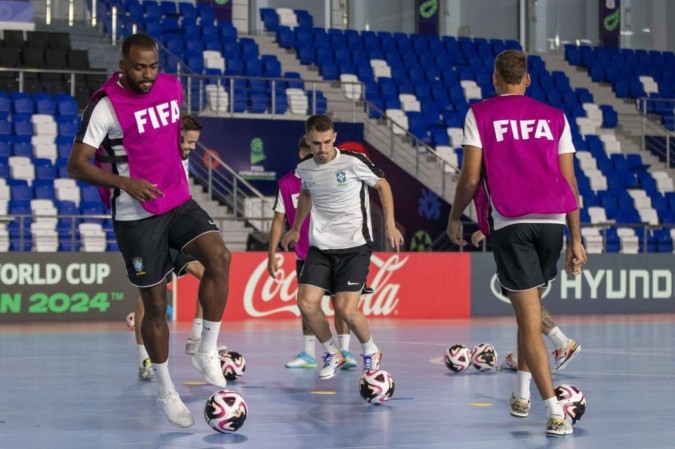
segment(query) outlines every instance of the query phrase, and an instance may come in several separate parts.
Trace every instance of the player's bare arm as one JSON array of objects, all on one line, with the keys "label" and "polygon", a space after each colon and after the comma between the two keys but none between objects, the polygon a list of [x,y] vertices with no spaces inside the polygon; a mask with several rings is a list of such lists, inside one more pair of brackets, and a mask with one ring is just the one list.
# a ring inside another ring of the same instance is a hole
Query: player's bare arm
[{"label": "player's bare arm", "polygon": [[463,236],[462,228],[460,219],[465,210],[472,201],[481,178],[482,156],[482,149],[477,147],[466,145],[464,148],[464,160],[454,199],[449,217],[447,233],[452,243],[464,247],[467,243]]},{"label": "player's bare arm", "polygon": [[75,142],[68,160],[67,170],[70,177],[94,185],[121,189],[128,193],[132,198],[140,202],[143,202],[155,199],[163,194],[156,186],[143,179],[135,179],[112,174],[100,169],[89,162],[95,156],[96,148],[80,142]]},{"label": "player's bare arm", "polygon": [[278,212],[275,212],[271,225],[268,249],[267,271],[271,277],[276,278],[277,269],[278,269],[276,257],[276,250],[280,243],[286,214]]},{"label": "player's bare arm", "polygon": [[386,179],[382,178],[376,183],[374,187],[378,192],[382,206],[385,219],[385,235],[389,244],[394,251],[399,252],[401,247],[403,244],[403,237],[399,230],[396,227],[394,215],[394,207],[392,191],[390,186]]},{"label": "player's bare arm", "polygon": [[[587,259],[584,247],[581,241],[580,222],[580,214],[579,207],[575,210],[567,213],[566,218],[568,228],[570,236],[570,243],[567,248],[565,260],[565,268],[567,272],[576,275],[580,274],[581,270]],[[559,156],[559,162],[562,175],[566,180],[578,200],[579,194],[573,165],[574,153],[566,153]]]}]

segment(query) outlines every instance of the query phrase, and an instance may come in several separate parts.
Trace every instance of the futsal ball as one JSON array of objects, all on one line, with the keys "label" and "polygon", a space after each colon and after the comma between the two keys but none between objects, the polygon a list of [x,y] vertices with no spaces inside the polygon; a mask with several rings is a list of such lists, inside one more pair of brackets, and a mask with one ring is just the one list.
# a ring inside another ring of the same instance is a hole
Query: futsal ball
[{"label": "futsal ball", "polygon": [[247,405],[242,396],[233,391],[227,390],[219,390],[210,396],[205,405],[204,412],[205,419],[208,425],[215,430],[221,433],[227,433],[234,432],[242,427],[247,417],[248,410]]},{"label": "futsal ball", "polygon": [[391,375],[386,371],[379,369],[364,373],[360,379],[359,391],[362,398],[367,402],[373,404],[380,404],[389,401],[393,395],[395,388],[394,381]]},{"label": "futsal ball", "polygon": [[241,377],[244,373],[246,369],[246,363],[244,358],[239,352],[225,350],[219,352],[219,356],[224,377],[228,380],[232,381]]},{"label": "futsal ball", "polygon": [[135,328],[135,314],[134,312],[130,312],[127,316],[125,322],[126,320],[127,328],[130,330],[134,330]]},{"label": "futsal ball", "polygon": [[465,370],[472,364],[472,354],[468,347],[461,344],[455,344],[446,350],[444,361],[445,364],[448,369],[453,372],[460,372]]},{"label": "futsal ball", "polygon": [[498,361],[498,355],[494,347],[488,343],[482,343],[475,346],[472,351],[472,362],[474,367],[480,371],[486,371],[494,369],[497,365]]},{"label": "futsal ball", "polygon": [[585,412],[586,408],[586,404],[585,395],[577,388],[571,385],[563,384],[555,387],[555,394],[566,415],[572,420],[572,424],[574,424],[581,419]]}]

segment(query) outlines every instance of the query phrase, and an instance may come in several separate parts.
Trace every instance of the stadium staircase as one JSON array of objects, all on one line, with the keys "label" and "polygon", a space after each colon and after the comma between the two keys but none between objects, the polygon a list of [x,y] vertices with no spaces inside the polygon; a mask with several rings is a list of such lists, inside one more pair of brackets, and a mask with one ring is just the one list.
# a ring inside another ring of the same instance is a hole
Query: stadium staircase
[{"label": "stadium staircase", "polygon": [[586,88],[593,94],[596,104],[609,104],[618,112],[618,127],[608,129],[599,129],[599,133],[605,133],[614,134],[621,145],[622,152],[626,154],[637,153],[641,155],[644,162],[657,170],[665,170],[667,166],[649,152],[641,150],[643,133],[642,124],[642,116],[637,109],[634,100],[618,98],[613,91],[610,85],[593,82],[586,69],[571,65],[565,60],[563,54],[540,54],[549,71],[563,71],[568,75],[572,88]]}]

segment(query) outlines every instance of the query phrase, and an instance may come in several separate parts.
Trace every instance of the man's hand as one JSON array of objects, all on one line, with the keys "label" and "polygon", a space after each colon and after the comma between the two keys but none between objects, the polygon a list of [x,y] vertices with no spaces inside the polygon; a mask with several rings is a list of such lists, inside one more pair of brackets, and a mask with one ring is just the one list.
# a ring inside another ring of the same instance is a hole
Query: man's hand
[{"label": "man's hand", "polygon": [[476,247],[478,247],[481,242],[485,239],[485,236],[479,229],[472,234],[471,239],[472,244]]},{"label": "man's hand", "polygon": [[300,235],[299,231],[292,229],[286,233],[283,237],[281,241],[281,245],[284,250],[288,251],[290,247],[291,250],[299,239]]},{"label": "man's hand", "polygon": [[399,253],[402,246],[403,246],[404,240],[399,230],[394,226],[387,226],[385,229],[385,234],[388,242],[393,250],[397,253]]},{"label": "man's hand", "polygon": [[575,276],[581,274],[582,268],[587,261],[587,257],[583,245],[579,242],[572,242],[568,247],[566,253],[565,266],[566,272]]},{"label": "man's hand", "polygon": [[277,276],[278,264],[279,261],[275,253],[273,254],[268,254],[267,269],[267,270],[269,274],[272,278],[276,279]]},{"label": "man's hand", "polygon": [[152,184],[143,179],[124,178],[125,179],[121,188],[134,199],[140,202],[144,202],[154,200],[158,197],[162,197],[165,195],[158,189],[156,184]]},{"label": "man's hand", "polygon": [[463,237],[463,230],[462,225],[459,219],[449,220],[446,232],[448,236],[452,243],[462,247],[467,245],[467,243]]}]

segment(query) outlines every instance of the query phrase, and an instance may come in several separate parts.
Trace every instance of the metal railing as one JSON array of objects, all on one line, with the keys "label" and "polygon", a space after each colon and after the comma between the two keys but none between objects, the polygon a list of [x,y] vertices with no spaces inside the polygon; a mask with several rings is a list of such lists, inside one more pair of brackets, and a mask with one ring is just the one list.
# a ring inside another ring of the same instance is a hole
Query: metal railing
[{"label": "metal railing", "polygon": [[[85,250],[84,240],[86,239],[79,230],[79,222],[94,222],[101,223],[111,219],[110,215],[71,215],[67,214],[50,216],[49,219],[55,222],[67,223],[67,227],[61,226],[54,228],[55,234],[47,235],[38,231],[34,234],[31,230],[31,224],[46,217],[42,215],[17,215],[0,216],[0,230],[7,229],[7,241],[4,241],[4,232],[0,232],[0,252],[4,252],[4,246],[7,245],[7,251],[18,252],[29,252],[33,251],[46,252],[81,252]],[[105,237],[105,243],[94,251],[90,249],[86,252],[106,252],[112,250],[113,244],[116,248],[116,241],[113,235],[108,235],[107,231],[111,231],[111,227],[102,227]],[[221,230],[227,229],[229,223],[247,220],[245,218],[229,216],[211,216],[211,218]],[[227,239],[229,234],[221,233],[226,245],[233,246],[242,242]],[[13,245],[16,249],[12,251]],[[14,222],[17,225],[11,226]]]},{"label": "metal railing", "polygon": [[0,67],[0,72],[17,72],[18,90],[20,92],[24,92],[26,88],[26,74],[59,74],[67,76],[66,86],[71,96],[75,97],[78,83],[86,84],[86,81],[82,77],[86,75],[108,76],[109,74],[104,70],[98,70],[94,69],[85,71],[81,70],[66,70],[46,69],[26,68],[4,67]]},{"label": "metal railing", "polygon": [[260,231],[268,232],[271,225],[271,218],[265,218],[263,214],[256,216],[247,213],[247,201],[253,199],[258,200],[262,208],[265,202],[265,196],[241,176],[231,167],[221,159],[215,151],[210,150],[202,144],[198,142],[195,150],[191,153],[190,157],[194,162],[189,165],[191,173],[200,184],[205,188],[209,198],[218,201],[231,211],[232,219],[245,221]]},{"label": "metal railing", "polygon": [[664,106],[675,112],[675,99],[651,98],[643,98],[636,99],[636,106],[642,117],[642,148],[647,150],[648,148],[660,158],[664,160],[667,168],[675,168],[675,133],[667,129],[660,123],[656,119],[657,115],[653,115],[652,112],[662,108]]},{"label": "metal railing", "polygon": [[[650,245],[653,240],[653,231],[668,229],[672,239],[675,240],[672,230],[675,229],[675,225],[669,224],[651,225],[647,223],[634,223],[618,224],[612,221],[591,224],[585,223],[581,223],[581,230],[585,229],[594,228],[598,230],[600,240],[588,239],[588,236],[582,236],[586,252],[588,254],[622,253],[622,254],[645,253],[654,253],[659,251],[649,251]],[[626,251],[626,249],[621,247],[621,239],[619,236],[617,241],[612,241],[619,246],[608,252],[608,235],[610,228],[627,228],[634,229],[637,240],[637,250]],[[488,239],[483,239],[478,248],[475,248],[471,243],[471,238],[472,232],[464,231],[464,239],[469,243],[468,247],[459,247],[451,244],[446,234],[439,235],[433,242],[433,247],[436,248],[445,241],[448,250],[462,252],[492,252],[492,247]],[[463,221],[464,229],[476,229],[475,223],[467,221]],[[565,251],[569,236],[565,235],[564,240],[563,251]]]}]

